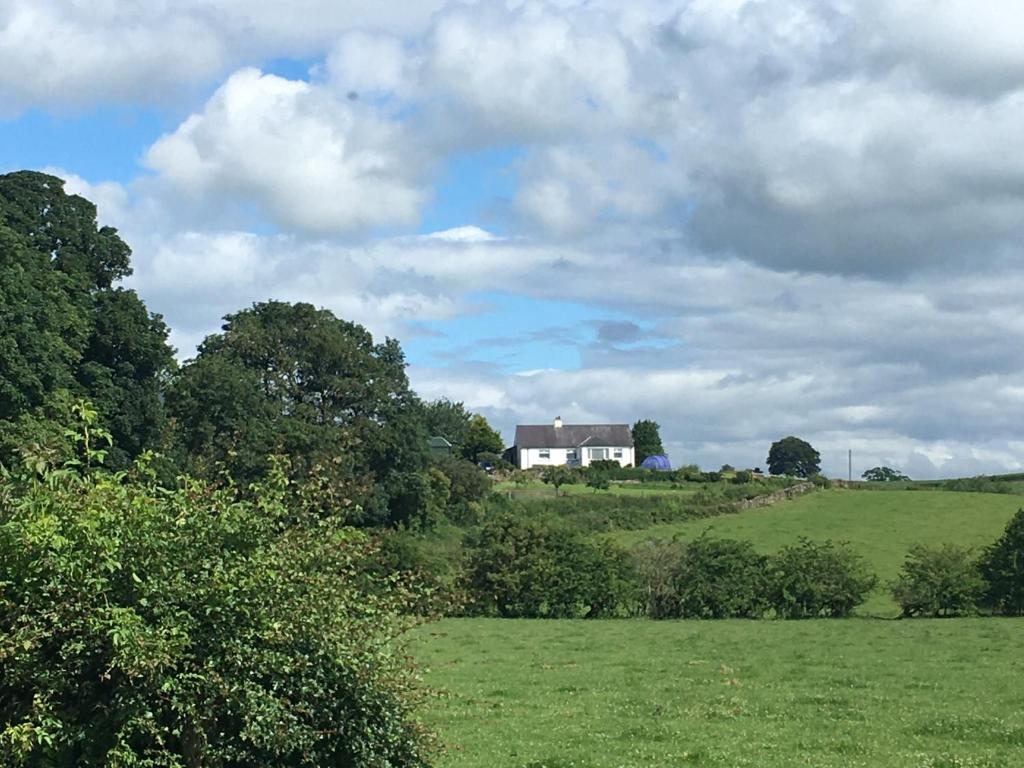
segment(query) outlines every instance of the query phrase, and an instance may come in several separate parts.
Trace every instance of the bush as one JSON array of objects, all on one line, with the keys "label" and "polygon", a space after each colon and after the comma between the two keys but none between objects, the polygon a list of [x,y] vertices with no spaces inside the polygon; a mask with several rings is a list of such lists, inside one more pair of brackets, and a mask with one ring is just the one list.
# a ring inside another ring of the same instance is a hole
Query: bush
[{"label": "bush", "polygon": [[7,481],[0,491],[0,762],[8,766],[358,766],[424,766],[424,738],[413,720],[412,677],[394,643],[408,622],[400,617],[409,597],[396,580],[374,578],[363,566],[374,548],[363,533],[286,508],[281,477],[240,503],[228,492],[187,480],[177,492],[153,487],[143,478],[107,474],[85,478],[62,470]]},{"label": "bush", "polygon": [[595,544],[563,526],[541,519],[528,520],[513,515],[505,514],[484,525],[476,542],[470,547],[465,585],[469,596],[466,612],[506,617],[551,618],[595,617],[614,614],[627,602],[634,583],[627,554],[607,543]]},{"label": "bush", "polygon": [[728,618],[759,618],[767,610],[766,589],[766,557],[757,553],[749,542],[702,537],[690,543],[650,543],[638,552],[638,569],[647,615],[656,619],[691,618],[707,619]]},{"label": "bush", "polygon": [[753,473],[748,470],[740,470],[736,472],[732,482],[736,484],[747,484],[753,482]]},{"label": "bush", "polygon": [[984,584],[969,550],[947,544],[940,547],[916,546],[911,549],[903,565],[901,575],[892,588],[892,594],[901,607],[903,616],[908,617],[919,615],[940,616],[952,616],[973,612],[983,590]]},{"label": "bush", "polygon": [[795,619],[821,616],[836,617],[847,617],[856,606],[861,604],[878,581],[868,570],[863,558],[852,552],[845,543],[815,542],[801,538],[797,544],[786,547],[769,560],[769,600],[778,618]]},{"label": "bush", "polygon": [[984,551],[980,560],[980,570],[985,586],[982,602],[987,607],[1000,614],[1017,616],[1024,615],[1024,509],[1020,509],[1010,521],[1001,537]]}]

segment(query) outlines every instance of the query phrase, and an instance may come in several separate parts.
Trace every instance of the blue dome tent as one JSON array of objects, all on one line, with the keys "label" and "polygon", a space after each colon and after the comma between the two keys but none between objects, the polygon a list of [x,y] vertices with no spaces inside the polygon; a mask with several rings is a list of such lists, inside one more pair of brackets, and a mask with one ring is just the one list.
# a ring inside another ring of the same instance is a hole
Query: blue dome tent
[{"label": "blue dome tent", "polygon": [[671,463],[666,455],[651,455],[644,459],[639,468],[663,471],[672,471]]}]

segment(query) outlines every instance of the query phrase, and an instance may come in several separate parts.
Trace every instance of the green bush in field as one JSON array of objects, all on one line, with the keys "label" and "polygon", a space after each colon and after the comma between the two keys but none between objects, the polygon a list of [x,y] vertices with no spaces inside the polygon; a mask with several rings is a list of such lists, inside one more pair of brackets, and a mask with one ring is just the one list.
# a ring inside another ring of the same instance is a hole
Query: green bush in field
[{"label": "green bush in field", "polygon": [[984,589],[984,584],[970,550],[948,544],[938,547],[916,546],[911,549],[903,566],[899,578],[892,587],[893,596],[902,609],[903,616],[908,617],[920,615],[939,617],[960,615],[974,612],[977,603]]},{"label": "green bush in field", "polygon": [[690,618],[707,619],[732,618],[760,618],[768,608],[767,591],[766,557],[757,553],[749,542],[703,536],[690,543],[649,544],[638,552],[638,568],[648,617],[659,619]]},{"label": "green bush in field", "polygon": [[474,546],[470,547],[465,584],[469,597],[466,612],[514,618],[555,618],[592,617],[612,614],[626,601],[634,583],[627,554],[608,543],[594,543],[563,526],[541,519],[527,519],[505,514],[484,525]]},{"label": "green bush in field", "polygon": [[830,541],[816,542],[801,538],[797,544],[785,547],[769,560],[768,593],[769,600],[778,618],[795,619],[818,617],[845,617],[864,601],[877,582],[877,578],[869,572],[865,561],[845,544]]},{"label": "green bush in field", "polygon": [[753,482],[753,473],[748,470],[737,470],[732,480],[733,484],[747,484]]},{"label": "green bush in field", "polygon": [[142,465],[131,474],[82,474],[79,467],[5,477],[0,490],[0,765],[26,768],[99,767],[196,768],[203,766],[426,766],[424,735],[412,719],[413,677],[394,643],[409,622],[399,616],[411,597],[395,579],[373,577],[363,565],[374,553],[366,534],[285,506],[283,473],[242,503],[229,492],[186,480],[174,491],[155,486]]},{"label": "green bush in field", "polygon": [[985,606],[1000,614],[1020,616],[1024,614],[1024,509],[1020,509],[1009,522],[1002,536],[983,552],[980,562],[980,571],[985,583],[983,602]]}]

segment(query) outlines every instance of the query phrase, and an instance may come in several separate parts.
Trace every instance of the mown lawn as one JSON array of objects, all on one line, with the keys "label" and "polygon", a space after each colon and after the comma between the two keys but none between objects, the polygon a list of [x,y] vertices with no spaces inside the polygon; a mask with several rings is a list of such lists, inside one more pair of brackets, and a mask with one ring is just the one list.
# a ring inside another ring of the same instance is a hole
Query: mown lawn
[{"label": "mown lawn", "polygon": [[889,621],[872,619],[744,622],[563,621],[478,619],[448,619],[418,630],[412,649],[425,668],[424,681],[434,692],[422,716],[447,746],[439,768],[615,768],[689,766],[941,768],[1007,768],[1024,765],[1024,701],[1019,688],[1024,675],[1024,620],[986,619]]},{"label": "mown lawn", "polygon": [[881,586],[859,612],[869,614],[896,615],[898,611],[887,590],[887,584],[897,576],[909,548],[916,543],[937,544],[948,542],[971,547],[983,547],[997,538],[1018,508],[1024,505],[1024,497],[1001,494],[967,493],[932,491],[868,491],[830,490],[817,492],[769,507],[745,511],[741,513],[648,528],[607,534],[619,543],[629,546],[651,539],[679,537],[690,540],[706,531],[715,536],[751,540],[760,551],[773,552],[803,536],[817,540],[829,539],[849,541],[854,549],[866,558],[881,581]]}]

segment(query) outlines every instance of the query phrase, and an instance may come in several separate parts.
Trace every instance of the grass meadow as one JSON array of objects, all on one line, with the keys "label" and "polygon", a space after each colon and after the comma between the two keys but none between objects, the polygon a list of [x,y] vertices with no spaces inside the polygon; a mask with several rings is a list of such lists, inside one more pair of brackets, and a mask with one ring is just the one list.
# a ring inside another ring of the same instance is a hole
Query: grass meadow
[{"label": "grass meadow", "polygon": [[863,491],[836,489],[813,493],[771,506],[707,519],[701,519],[631,531],[619,531],[608,535],[622,545],[634,545],[649,539],[680,537],[689,540],[707,531],[713,536],[751,540],[762,552],[771,553],[803,536],[813,539],[845,540],[868,561],[880,580],[880,587],[858,611],[862,614],[893,616],[899,612],[888,593],[887,584],[897,576],[909,548],[916,543],[933,544],[950,543],[979,548],[995,541],[1018,508],[1024,505],[1024,498],[1016,495],[933,491]]},{"label": "grass meadow", "polygon": [[695,622],[448,619],[419,629],[412,646],[432,695],[422,717],[446,745],[438,768],[612,768],[692,766],[752,767],[1009,768],[1024,765],[1024,702],[1019,685],[1024,676],[1024,620],[998,619],[916,620],[713,621]]}]

